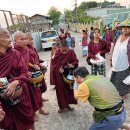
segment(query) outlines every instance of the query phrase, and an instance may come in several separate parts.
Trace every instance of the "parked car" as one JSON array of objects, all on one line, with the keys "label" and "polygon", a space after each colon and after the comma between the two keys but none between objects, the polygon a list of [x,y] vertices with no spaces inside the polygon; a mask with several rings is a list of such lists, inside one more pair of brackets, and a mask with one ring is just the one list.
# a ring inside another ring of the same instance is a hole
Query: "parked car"
[{"label": "parked car", "polygon": [[55,39],[59,37],[57,31],[53,30],[48,30],[50,31],[46,31],[42,32],[41,37],[41,41],[42,47],[43,49],[47,48],[51,48],[53,43],[55,43]]}]

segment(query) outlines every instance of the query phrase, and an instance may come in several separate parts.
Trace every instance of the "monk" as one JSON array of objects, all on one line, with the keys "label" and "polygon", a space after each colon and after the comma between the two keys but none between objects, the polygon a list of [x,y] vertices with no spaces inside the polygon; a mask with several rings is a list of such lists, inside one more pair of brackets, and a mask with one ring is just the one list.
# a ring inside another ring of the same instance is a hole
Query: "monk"
[{"label": "monk", "polygon": [[[26,33],[25,36],[26,34],[27,46],[28,47],[30,56],[29,57],[29,61],[32,65],[37,66],[36,70],[43,70],[43,71],[47,68],[41,63],[39,63],[43,60],[40,59],[38,54],[36,50],[33,46],[33,39],[30,33]],[[41,83],[39,85],[38,90],[40,86],[40,95],[39,95],[41,100],[39,105],[40,109],[39,107],[39,113],[41,114],[48,115],[49,113],[48,112],[44,110],[44,107],[42,101],[47,101],[47,100],[42,98],[42,94],[47,90],[47,86],[45,82],[45,79],[43,78]],[[30,66],[29,67],[29,71],[33,71],[31,70],[35,69]]]},{"label": "monk", "polygon": [[[0,78],[2,78],[6,77],[9,83],[5,92],[5,94],[8,98],[8,100],[3,99],[5,98],[0,97],[0,99],[2,107],[6,114],[5,117],[1,123],[0,122],[0,127],[5,130],[28,130],[33,128],[34,122],[34,113],[32,109],[31,103],[28,91],[28,87],[26,84],[26,83],[28,80],[28,71],[25,63],[23,59],[22,60],[22,56],[18,51],[11,48],[10,34],[9,34],[8,30],[4,29],[5,28],[0,27]],[[19,102],[16,104],[11,104],[12,100],[10,100],[14,94],[17,86],[20,86],[22,89],[22,93],[19,98]]]},{"label": "monk", "polygon": [[77,102],[74,98],[74,96],[73,89],[68,88],[70,87],[70,86],[64,82],[62,73],[64,72],[64,67],[67,66],[70,68],[74,68],[74,67],[78,66],[78,60],[75,53],[74,52],[74,51],[69,49],[68,46],[67,42],[64,40],[65,41],[61,41],[60,48],[56,53],[55,56],[52,60],[52,65],[54,77],[54,81],[56,86],[56,92],[58,103],[60,109],[57,111],[60,113],[68,110],[72,110],[74,109],[70,107],[69,104],[77,104]]},{"label": "monk", "polygon": [[[22,57],[24,60],[26,64],[26,66],[28,69],[28,75],[29,73],[29,57],[30,53],[28,47],[27,49],[27,44],[26,37],[24,33],[20,31],[18,31],[14,33],[14,42],[15,40],[14,49],[15,49],[21,53]],[[34,88],[34,86],[28,81],[27,83],[29,95],[30,95],[31,102],[32,108],[34,113],[39,110],[41,105],[42,105],[42,101],[40,96],[41,94],[40,89],[38,88]],[[35,113],[35,121],[39,120],[38,119],[38,117]],[[37,66],[35,66],[36,68],[37,70]]]},{"label": "monk", "polygon": [[[51,55],[50,68],[50,85],[55,85],[53,78],[53,71],[52,64],[52,60],[55,56],[56,53],[59,49],[60,40],[58,39],[59,38],[55,39],[55,42],[52,46]],[[53,89],[55,90],[55,86]]]}]

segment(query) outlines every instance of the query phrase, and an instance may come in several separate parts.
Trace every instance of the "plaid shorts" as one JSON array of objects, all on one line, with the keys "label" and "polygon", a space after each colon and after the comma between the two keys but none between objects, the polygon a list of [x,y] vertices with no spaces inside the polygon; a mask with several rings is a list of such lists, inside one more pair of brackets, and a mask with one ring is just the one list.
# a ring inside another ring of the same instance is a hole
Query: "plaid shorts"
[{"label": "plaid shorts", "polygon": [[106,76],[105,75],[105,64],[99,65],[92,64],[91,67],[91,74],[93,75],[97,75],[97,71],[99,74],[100,75]]}]

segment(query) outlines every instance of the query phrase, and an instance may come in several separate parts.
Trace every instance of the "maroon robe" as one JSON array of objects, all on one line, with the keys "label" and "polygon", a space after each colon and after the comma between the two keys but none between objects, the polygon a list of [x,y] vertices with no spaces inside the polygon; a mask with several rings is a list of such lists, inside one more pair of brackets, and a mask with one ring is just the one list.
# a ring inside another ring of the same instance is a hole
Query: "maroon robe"
[{"label": "maroon robe", "polygon": [[[33,64],[39,65],[40,63],[40,61],[42,61],[39,56],[36,50],[33,46],[30,46],[28,45],[29,50],[30,54],[30,62]],[[40,87],[41,93],[42,93],[46,92],[47,88],[47,86],[44,78],[42,81],[42,86]]]},{"label": "maroon robe", "polygon": [[[27,84],[30,97],[32,105],[33,111],[36,112],[39,108],[39,101],[40,103],[41,105],[41,98],[38,96],[42,93],[39,91],[39,88],[34,88],[34,87],[28,80]],[[24,60],[26,64],[26,65],[28,68],[29,70],[29,51],[27,47],[26,48],[22,48],[19,46],[15,44],[14,47],[14,48],[20,52],[22,56],[22,57]]]},{"label": "maroon robe", "polygon": [[16,44],[14,44],[14,49],[18,50],[21,54],[25,62],[27,67],[29,66],[29,53],[28,48],[24,47],[26,48],[23,48],[19,46]]},{"label": "maroon robe", "polygon": [[73,89],[69,89],[69,85],[64,82],[62,74],[59,72],[59,68],[60,70],[61,66],[64,67],[67,63],[67,62],[74,65],[75,66],[79,65],[78,64],[78,60],[76,56],[76,55],[73,50],[69,50],[67,54],[65,54],[65,55],[60,52],[60,51],[59,49],[56,53],[56,54],[53,60],[52,61],[52,65],[54,77],[54,81],[56,86],[56,93],[58,101],[58,104],[61,110],[62,109],[66,108],[70,105],[68,104],[77,104],[77,102],[74,97],[74,94]]},{"label": "maroon robe", "polygon": [[51,51],[51,55],[50,66],[50,85],[55,85],[54,77],[52,64],[52,60],[54,55],[53,51]]},{"label": "maroon robe", "polygon": [[[54,57],[56,52],[52,52],[54,51],[52,49],[51,54],[50,67],[50,85],[55,85],[54,77],[52,64],[52,60]],[[58,47],[57,46],[56,51],[59,51],[60,48]]]},{"label": "maroon robe", "polygon": [[30,96],[29,95],[27,86],[25,82],[28,81],[27,67],[26,66],[24,60],[23,61],[21,54],[16,50],[10,49],[6,52],[8,53],[2,54],[0,56],[0,78],[5,77],[7,78],[9,82],[11,82],[15,80],[19,80],[20,84],[19,84],[23,89],[23,90],[22,94],[20,98],[21,102],[17,104],[14,106],[11,105],[6,103],[2,98],[0,98],[3,109],[4,110],[6,114],[4,119],[1,123],[0,121],[1,128],[2,128],[6,130],[28,130],[32,128],[34,123],[34,112],[33,112],[30,100]]}]

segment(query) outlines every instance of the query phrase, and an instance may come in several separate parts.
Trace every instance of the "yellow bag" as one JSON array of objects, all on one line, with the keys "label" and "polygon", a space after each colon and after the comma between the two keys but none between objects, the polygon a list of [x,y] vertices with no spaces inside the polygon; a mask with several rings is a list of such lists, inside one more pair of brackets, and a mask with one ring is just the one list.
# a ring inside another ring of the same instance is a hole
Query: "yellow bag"
[{"label": "yellow bag", "polygon": [[[36,84],[41,83],[39,82],[43,82],[42,81],[44,77],[44,76],[41,70],[33,70],[35,71],[31,71],[31,77],[30,82],[36,86]],[[29,67],[30,65],[33,69],[35,67],[30,63],[29,62]]]},{"label": "yellow bag", "polygon": [[66,77],[63,75],[63,78],[65,83],[70,85],[74,83],[74,80],[71,80]]}]

